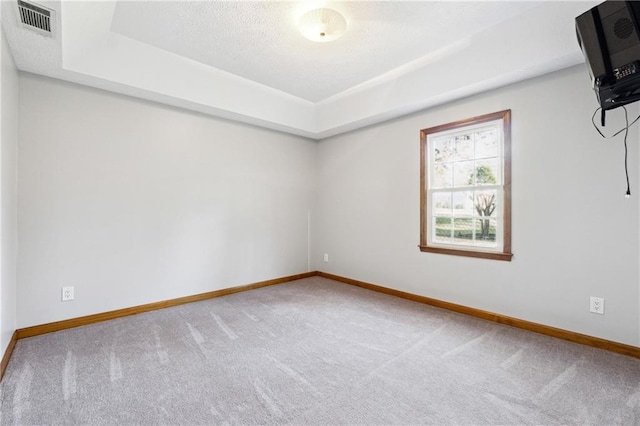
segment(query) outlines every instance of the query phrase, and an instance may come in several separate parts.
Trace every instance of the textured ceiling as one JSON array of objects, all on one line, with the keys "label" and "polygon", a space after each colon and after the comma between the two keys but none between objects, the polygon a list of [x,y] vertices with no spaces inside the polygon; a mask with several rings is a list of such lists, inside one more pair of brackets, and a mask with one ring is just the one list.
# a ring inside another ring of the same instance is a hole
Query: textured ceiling
[{"label": "textured ceiling", "polygon": [[[2,26],[17,65],[20,70],[176,106],[207,114],[316,139],[321,139],[584,62],[575,38],[574,18],[600,1],[488,1],[470,2],[448,1],[393,1],[333,2],[312,0],[298,1],[88,1],[32,0],[54,11],[54,37],[46,37],[24,28],[19,22],[15,0],[1,0]],[[315,43],[303,38],[295,26],[299,17],[313,7],[331,7],[343,13],[349,24],[343,37],[330,43]],[[585,86],[589,80],[585,69]]]},{"label": "textured ceiling", "polygon": [[111,30],[131,38],[266,85],[314,102],[322,100],[460,40],[464,39],[539,4],[541,2],[361,2],[331,2],[330,7],[342,13],[348,20],[348,29],[343,37],[330,43],[315,43],[304,38],[297,29],[298,18],[310,7],[304,2],[269,2],[118,2],[113,18]]}]

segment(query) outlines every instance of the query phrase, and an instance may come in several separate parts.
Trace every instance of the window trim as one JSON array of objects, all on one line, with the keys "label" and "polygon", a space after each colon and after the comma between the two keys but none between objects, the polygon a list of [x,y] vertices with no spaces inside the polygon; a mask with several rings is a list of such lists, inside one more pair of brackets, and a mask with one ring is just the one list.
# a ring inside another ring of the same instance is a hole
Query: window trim
[{"label": "window trim", "polygon": [[[420,240],[419,251],[498,260],[511,261],[513,255],[511,251],[511,109],[500,111],[420,130]],[[502,153],[503,157],[502,184],[502,197],[503,201],[502,212],[502,248],[497,250],[484,250],[479,247],[471,247],[451,248],[439,246],[428,245],[428,213],[427,198],[428,186],[427,141],[429,135],[446,132],[466,127],[473,126],[502,119],[503,140]]]}]

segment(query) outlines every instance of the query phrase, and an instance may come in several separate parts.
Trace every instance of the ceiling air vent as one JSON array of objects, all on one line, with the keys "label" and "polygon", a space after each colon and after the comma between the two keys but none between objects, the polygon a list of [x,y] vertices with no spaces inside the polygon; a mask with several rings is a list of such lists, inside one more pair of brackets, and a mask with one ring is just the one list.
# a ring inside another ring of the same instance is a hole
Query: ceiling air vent
[{"label": "ceiling air vent", "polygon": [[53,13],[51,10],[38,5],[21,0],[18,0],[18,10],[21,22],[25,27],[36,31],[44,35],[52,36],[52,25]]}]

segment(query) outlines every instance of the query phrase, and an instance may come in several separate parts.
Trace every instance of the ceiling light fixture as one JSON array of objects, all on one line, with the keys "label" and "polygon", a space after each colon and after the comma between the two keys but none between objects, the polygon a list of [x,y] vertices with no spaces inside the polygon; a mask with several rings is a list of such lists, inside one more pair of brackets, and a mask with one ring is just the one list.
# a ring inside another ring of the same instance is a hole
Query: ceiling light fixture
[{"label": "ceiling light fixture", "polygon": [[338,12],[332,9],[322,8],[309,11],[302,16],[299,21],[299,28],[302,34],[308,39],[317,42],[327,42],[335,40],[344,34],[347,26],[346,19]]}]

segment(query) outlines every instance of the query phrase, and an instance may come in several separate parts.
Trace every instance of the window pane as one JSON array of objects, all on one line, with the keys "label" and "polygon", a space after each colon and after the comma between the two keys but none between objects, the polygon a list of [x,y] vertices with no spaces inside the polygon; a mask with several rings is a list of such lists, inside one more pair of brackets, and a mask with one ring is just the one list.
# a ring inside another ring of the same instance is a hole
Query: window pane
[{"label": "window pane", "polygon": [[454,163],[454,186],[457,187],[461,186],[465,186],[473,184],[473,179],[474,161],[463,161]]},{"label": "window pane", "polygon": [[455,218],[454,221],[454,236],[456,242],[469,243],[473,241],[474,237],[474,219],[466,218]]},{"label": "window pane", "polygon": [[446,164],[436,164],[434,168],[433,181],[430,186],[433,188],[447,188],[452,186],[453,182],[453,169],[452,164],[448,163]]},{"label": "window pane", "polygon": [[475,233],[476,243],[478,246],[491,247],[495,247],[496,243],[496,227],[497,223],[496,219],[475,219],[475,226],[476,230]]},{"label": "window pane", "polygon": [[453,220],[449,217],[434,217],[434,230],[435,230],[433,238],[435,242],[448,243],[452,243]]},{"label": "window pane", "polygon": [[464,191],[462,192],[455,192],[453,195],[453,215],[458,216],[466,216],[470,217],[474,215],[474,197],[473,192],[469,191]]},{"label": "window pane", "polygon": [[499,260],[511,260],[511,185],[510,136],[511,110],[505,110],[435,126],[421,131],[421,153],[425,153],[420,159],[421,181],[423,187],[421,192],[420,251]]},{"label": "window pane", "polygon": [[452,140],[449,138],[438,138],[433,141],[433,158],[435,163],[447,162],[452,160]]},{"label": "window pane", "polygon": [[497,191],[495,190],[488,190],[484,191],[476,191],[475,194],[474,207],[478,216],[488,216],[495,217],[496,214],[495,209],[496,211]]},{"label": "window pane", "polygon": [[476,158],[494,157],[498,156],[498,130],[494,128],[489,130],[478,132],[475,139],[475,152]]},{"label": "window pane", "polygon": [[456,136],[454,144],[455,148],[455,161],[466,160],[474,158],[474,146],[473,141],[469,134],[462,135]]},{"label": "window pane", "polygon": [[434,207],[433,214],[437,216],[451,216],[451,204],[452,194],[449,192],[437,192],[433,194],[433,205]]},{"label": "window pane", "polygon": [[499,183],[499,179],[498,158],[492,158],[477,161],[474,176],[476,185],[495,184]]}]

